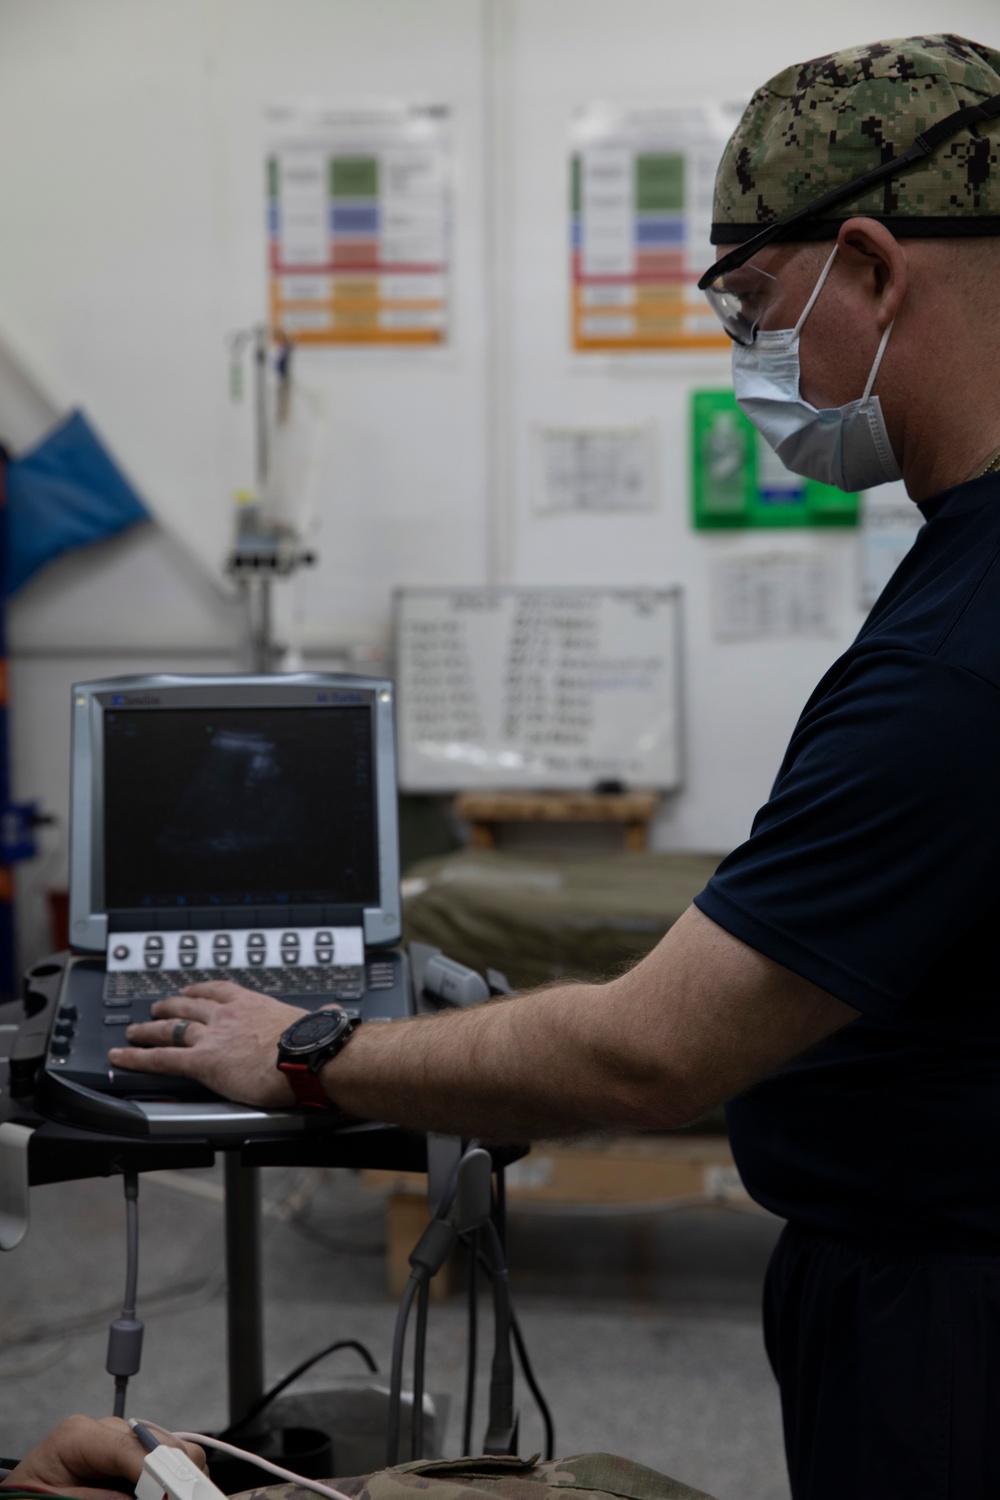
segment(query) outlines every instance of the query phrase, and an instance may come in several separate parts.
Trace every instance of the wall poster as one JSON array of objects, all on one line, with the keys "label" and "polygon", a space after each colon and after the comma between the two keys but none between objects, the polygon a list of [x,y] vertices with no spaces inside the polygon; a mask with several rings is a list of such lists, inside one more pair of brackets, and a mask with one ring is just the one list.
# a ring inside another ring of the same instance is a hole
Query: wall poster
[{"label": "wall poster", "polygon": [[441,345],[447,340],[450,214],[450,116],[446,106],[340,108],[309,102],[267,110],[267,185],[270,317],[272,326],[289,334],[298,343],[321,345]]},{"label": "wall poster", "polygon": [[720,255],[709,243],[715,170],[740,111],[723,105],[621,109],[596,104],[580,109],[572,122],[570,167],[571,339],[575,352],[636,352],[729,349],[729,341],[697,286],[698,278]]}]

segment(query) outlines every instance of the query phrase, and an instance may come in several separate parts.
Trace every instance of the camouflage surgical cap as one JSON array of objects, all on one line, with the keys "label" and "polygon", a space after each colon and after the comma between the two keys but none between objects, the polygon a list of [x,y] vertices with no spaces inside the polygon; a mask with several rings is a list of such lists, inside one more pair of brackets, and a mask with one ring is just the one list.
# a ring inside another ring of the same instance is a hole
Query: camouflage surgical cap
[{"label": "camouflage surgical cap", "polygon": [[[754,94],[725,150],[715,181],[712,243],[737,244],[807,206],[809,202],[907,149],[919,133],[962,107],[980,104],[1000,91],[1000,51],[953,35],[931,35],[888,40],[824,56],[783,70]],[[832,216],[805,220],[793,231],[795,240],[834,238],[845,219],[861,214],[885,222],[897,235],[1000,235],[1000,119],[987,131],[982,124],[967,126],[919,162],[869,188],[857,199],[835,204]]]}]

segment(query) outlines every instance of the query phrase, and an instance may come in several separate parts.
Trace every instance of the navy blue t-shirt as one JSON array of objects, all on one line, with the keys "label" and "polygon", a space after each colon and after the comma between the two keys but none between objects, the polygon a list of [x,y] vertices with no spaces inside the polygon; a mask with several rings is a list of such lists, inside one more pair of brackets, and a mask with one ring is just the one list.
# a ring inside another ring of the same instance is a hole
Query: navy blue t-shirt
[{"label": "navy blue t-shirt", "polygon": [[817,685],[796,727],[768,802],[756,816],[750,838],[724,861],[695,903],[707,916],[743,941],[861,1011],[861,1018],[751,1088],[728,1108],[736,1162],[753,1197],[779,1215],[833,1234],[906,1234],[969,1231],[1000,1236],[1000,478],[988,476],[939,495],[921,507],[928,520],[853,644]]}]

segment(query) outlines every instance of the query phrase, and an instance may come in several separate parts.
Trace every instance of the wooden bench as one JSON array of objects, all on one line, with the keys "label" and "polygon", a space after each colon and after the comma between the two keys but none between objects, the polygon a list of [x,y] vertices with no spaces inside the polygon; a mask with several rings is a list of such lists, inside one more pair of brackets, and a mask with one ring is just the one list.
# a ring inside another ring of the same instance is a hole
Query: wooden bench
[{"label": "wooden bench", "polygon": [[499,828],[506,823],[616,823],[623,826],[625,847],[632,852],[646,850],[648,842],[648,829],[659,805],[660,795],[650,790],[615,793],[495,792],[464,792],[455,797],[455,813],[470,824],[470,841],[473,848],[492,848],[497,846]]},{"label": "wooden bench", "polygon": [[[738,1176],[728,1143],[722,1135],[671,1134],[592,1139],[536,1145],[528,1156],[510,1167],[506,1174],[508,1204],[513,1212],[520,1205],[559,1206],[564,1208],[613,1205],[647,1210],[663,1205],[750,1201]],[[410,1272],[408,1255],[428,1221],[425,1179],[415,1174],[369,1170],[362,1175],[366,1187],[388,1193],[387,1253],[388,1291],[393,1298],[400,1296]],[[447,1267],[432,1285],[432,1295],[439,1299],[448,1294]]]}]

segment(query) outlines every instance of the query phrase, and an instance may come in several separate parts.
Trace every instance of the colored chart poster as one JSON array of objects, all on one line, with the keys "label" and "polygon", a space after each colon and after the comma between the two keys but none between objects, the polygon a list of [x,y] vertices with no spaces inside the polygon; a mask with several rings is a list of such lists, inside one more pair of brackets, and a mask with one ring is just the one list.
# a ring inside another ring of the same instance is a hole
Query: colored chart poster
[{"label": "colored chart poster", "polygon": [[571,232],[571,339],[575,351],[604,353],[727,349],[730,343],[696,284],[702,273],[719,255],[709,243],[715,171],[738,112],[723,106],[618,110],[595,104],[579,111],[573,123],[570,182]]},{"label": "colored chart poster", "polygon": [[316,103],[269,109],[267,173],[270,323],[300,343],[322,345],[441,345],[447,340],[450,208],[450,119],[446,107],[337,109]]},{"label": "colored chart poster", "polygon": [[856,526],[858,521],[858,496],[789,472],[737,405],[732,389],[696,391],[691,396],[691,483],[693,523],[697,529],[768,528],[812,526]]}]

